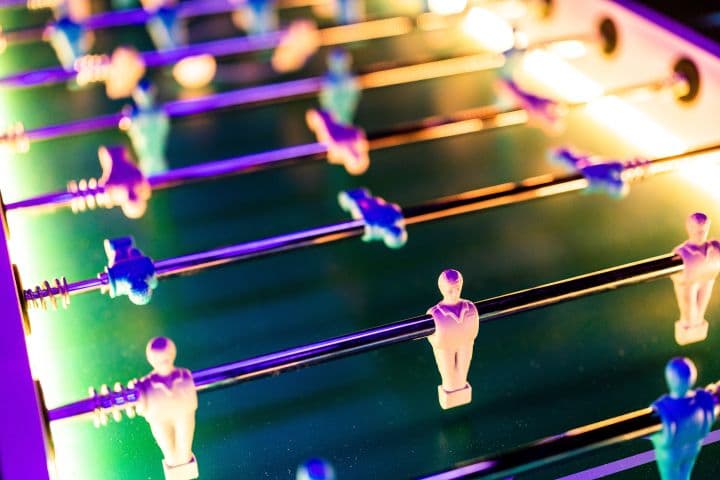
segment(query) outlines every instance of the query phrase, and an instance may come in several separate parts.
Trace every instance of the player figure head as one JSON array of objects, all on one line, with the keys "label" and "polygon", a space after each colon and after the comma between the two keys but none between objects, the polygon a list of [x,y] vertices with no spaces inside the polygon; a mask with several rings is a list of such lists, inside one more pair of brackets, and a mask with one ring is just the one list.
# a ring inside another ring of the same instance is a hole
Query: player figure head
[{"label": "player figure head", "polygon": [[135,48],[122,46],[115,49],[112,54],[109,66],[109,71],[105,81],[106,85],[106,93],[109,98],[116,99],[130,97],[137,86],[144,76],[146,71],[146,65],[141,55]]},{"label": "player figure head", "polygon": [[438,286],[443,296],[443,303],[448,304],[456,304],[460,299],[463,283],[463,277],[459,271],[452,269],[447,269],[441,273],[438,279]]},{"label": "player figure head", "polygon": [[174,363],[176,356],[176,347],[173,341],[166,337],[155,337],[149,341],[146,350],[146,356],[154,371],[159,374],[165,376],[170,374],[174,369]]},{"label": "player figure head", "polygon": [[670,396],[674,398],[683,398],[695,384],[697,377],[697,371],[693,362],[689,359],[685,357],[675,357],[669,361],[666,367],[665,372],[666,381],[670,392]]},{"label": "player figure head", "polygon": [[690,242],[697,244],[703,243],[707,240],[711,223],[706,214],[697,212],[690,215],[686,223],[686,227]]},{"label": "player figure head", "polygon": [[335,472],[331,464],[323,459],[316,458],[308,460],[299,466],[296,472],[296,480],[335,480],[336,478]]},{"label": "player figure head", "polygon": [[327,58],[328,70],[331,72],[338,74],[346,73],[350,70],[352,63],[352,58],[346,50],[342,48],[334,48],[329,54]]}]

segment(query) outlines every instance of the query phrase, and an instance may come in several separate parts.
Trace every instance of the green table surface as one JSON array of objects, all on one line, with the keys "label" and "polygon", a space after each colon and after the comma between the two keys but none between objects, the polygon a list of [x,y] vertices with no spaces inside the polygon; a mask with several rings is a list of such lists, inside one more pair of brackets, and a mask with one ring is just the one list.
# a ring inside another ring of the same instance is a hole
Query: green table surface
[{"label": "green table surface", "polygon": [[[458,462],[647,406],[665,391],[662,368],[670,357],[686,354],[696,362],[702,384],[720,379],[718,351],[720,305],[716,296],[709,308],[710,332],[706,342],[679,348],[672,336],[678,314],[670,280],[661,280],[510,317],[481,326],[469,379],[475,396],[470,406],[442,412],[437,401],[438,376],[430,346],[424,339],[201,395],[194,449],[204,479],[289,479],[303,460],[322,456],[334,465],[339,479],[406,478],[451,466]],[[199,369],[419,315],[440,299],[435,280],[443,268],[458,268],[465,277],[464,297],[476,300],[668,252],[683,240],[685,215],[698,209],[720,219],[720,209],[710,194],[674,174],[638,183],[628,198],[619,202],[600,195],[571,194],[410,227],[408,245],[397,252],[356,239],[292,252],[161,282],[148,307],[95,293],[74,297],[69,311],[33,312],[32,350],[50,408],[84,397],[88,387],[136,378],[149,370],[143,353],[148,338],[166,334],[178,343],[178,365]],[[338,167],[319,162],[157,192],[142,220],[127,220],[119,210],[97,210],[76,215],[66,210],[49,215],[9,214],[14,254],[26,286],[63,274],[71,281],[95,276],[105,266],[102,239],[131,234],[145,254],[158,259],[346,220],[335,199],[339,190],[361,186],[402,205],[557,170],[546,162],[547,148],[568,143],[603,154],[629,154],[632,148],[608,137],[581,115],[573,115],[566,136],[551,139],[538,130],[520,126],[376,152],[368,174],[352,179]],[[311,141],[302,118],[315,99],[182,119],[173,124],[168,155],[174,167]],[[52,425],[58,467],[63,479],[161,479],[161,457],[144,419],[124,420],[96,430],[87,420]],[[492,103],[494,71],[365,92],[356,120],[369,131],[417,118]],[[0,183],[6,202],[63,187],[68,179],[98,176],[97,146],[127,141],[118,131],[33,144],[29,155],[10,155],[0,163]],[[28,128],[117,110],[123,103],[105,101],[100,87],[71,93],[63,85],[32,90],[0,92],[0,121],[22,120]],[[368,43],[353,48],[358,66],[441,53],[430,49],[426,35]],[[651,443],[639,439],[517,478],[555,478],[646,450]],[[0,59],[0,74],[54,63],[45,44],[10,48]],[[97,34],[100,48],[133,39],[142,48],[150,45],[141,28]],[[709,478],[720,469],[720,447],[712,445],[701,453],[695,478]],[[657,478],[652,464],[616,475],[619,480]],[[154,74],[166,99],[181,95],[165,71]],[[3,23],[31,23],[31,17],[3,12]],[[299,76],[322,72],[322,60],[315,60]],[[194,22],[194,29],[208,29],[206,20]]]}]

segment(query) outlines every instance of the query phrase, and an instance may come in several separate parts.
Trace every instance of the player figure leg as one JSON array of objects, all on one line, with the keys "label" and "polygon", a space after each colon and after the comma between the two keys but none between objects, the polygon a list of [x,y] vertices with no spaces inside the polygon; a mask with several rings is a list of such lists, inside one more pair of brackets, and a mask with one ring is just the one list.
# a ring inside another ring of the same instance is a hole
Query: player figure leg
[{"label": "player figure leg", "polygon": [[471,386],[466,382],[467,368],[469,368],[469,357],[464,348],[459,350],[442,349],[434,348],[434,354],[439,371],[441,375],[442,383],[438,387],[438,396],[440,405],[443,409],[447,409],[470,403],[472,396]]},{"label": "player figure leg", "polygon": [[155,421],[151,423],[149,422],[152,434],[163,454],[164,462],[170,465],[175,465],[175,434],[172,422],[166,421],[163,422]]},{"label": "player figure leg", "polygon": [[673,277],[675,291],[680,312],[680,318],[675,324],[675,339],[678,344],[683,345],[704,340],[707,336],[708,324],[704,319],[704,309],[700,308],[703,303],[707,306],[712,288],[710,284],[710,289],[702,288],[697,284],[684,281],[684,279]]},{"label": "player figure leg", "polygon": [[195,412],[193,411],[178,419],[177,423],[175,426],[175,455],[177,464],[185,464],[193,461],[192,445],[195,427]]},{"label": "player figure leg", "polygon": [[703,322],[707,323],[705,316],[712,294],[714,286],[715,281],[716,280],[712,279],[700,285],[698,289],[697,296],[697,300],[698,318]]},{"label": "player figure leg", "polygon": [[456,356],[456,367],[455,371],[456,377],[455,381],[457,385],[462,385],[461,389],[469,385],[467,378],[473,354],[473,343],[469,343],[461,346],[458,350]]}]

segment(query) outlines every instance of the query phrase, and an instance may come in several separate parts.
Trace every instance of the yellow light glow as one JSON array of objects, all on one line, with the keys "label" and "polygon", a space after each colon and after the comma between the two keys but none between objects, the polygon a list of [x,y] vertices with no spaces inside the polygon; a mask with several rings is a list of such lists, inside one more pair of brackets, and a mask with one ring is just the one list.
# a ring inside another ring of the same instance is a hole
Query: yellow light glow
[{"label": "yellow light glow", "polygon": [[590,102],[584,109],[586,114],[607,128],[628,144],[633,146],[642,154],[651,158],[681,153],[687,150],[687,146],[684,141],[656,122],[648,115],[644,113],[637,108],[616,96],[606,96]]},{"label": "yellow light glow", "polygon": [[594,121],[608,129],[612,134],[637,150],[640,154],[651,158],[682,153],[688,149],[688,145],[679,137],[655,121],[650,115],[646,114],[625,99],[615,96],[603,96],[603,87],[571,64],[556,55],[544,50],[536,50],[528,53],[522,67],[523,73],[530,76],[532,81],[539,82],[538,88],[549,90],[553,97],[571,103],[589,102],[583,108],[585,114]]},{"label": "yellow light glow", "polygon": [[509,0],[501,1],[497,0],[492,2],[486,2],[482,6],[503,18],[509,21],[516,21],[528,16],[528,6],[526,2],[515,0]]},{"label": "yellow light glow", "polygon": [[692,163],[680,169],[680,176],[692,184],[706,192],[715,200],[720,200],[720,189],[717,188],[720,181],[720,167],[717,163],[709,164]]},{"label": "yellow light glow", "polygon": [[433,13],[444,15],[449,15],[456,14],[460,13],[466,9],[469,0],[429,0],[428,3],[429,10]]},{"label": "yellow light glow", "polygon": [[544,49],[537,49],[529,52],[525,55],[520,67],[523,75],[528,75],[533,82],[538,82],[543,88],[543,93],[555,99],[571,103],[582,103],[603,95],[603,87],[589,76],[585,74],[558,56]]},{"label": "yellow light glow", "polygon": [[495,53],[503,53],[514,47],[514,33],[513,28],[508,21],[496,14],[483,8],[473,7],[468,13],[461,23],[461,27],[464,33],[473,39],[482,49]]}]

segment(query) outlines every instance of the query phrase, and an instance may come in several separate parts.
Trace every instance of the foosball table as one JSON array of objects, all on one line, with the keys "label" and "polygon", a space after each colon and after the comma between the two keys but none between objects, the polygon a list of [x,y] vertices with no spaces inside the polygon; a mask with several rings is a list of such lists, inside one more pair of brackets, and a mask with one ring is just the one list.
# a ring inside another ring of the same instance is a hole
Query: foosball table
[{"label": "foosball table", "polygon": [[718,300],[710,295],[720,267],[720,246],[710,222],[718,217],[720,74],[720,4],[617,0],[474,0],[470,1],[194,0],[146,3],[0,0],[0,90],[2,229],[0,233],[0,366],[0,479],[246,479],[477,478],[648,479],[716,478],[720,469]]}]

